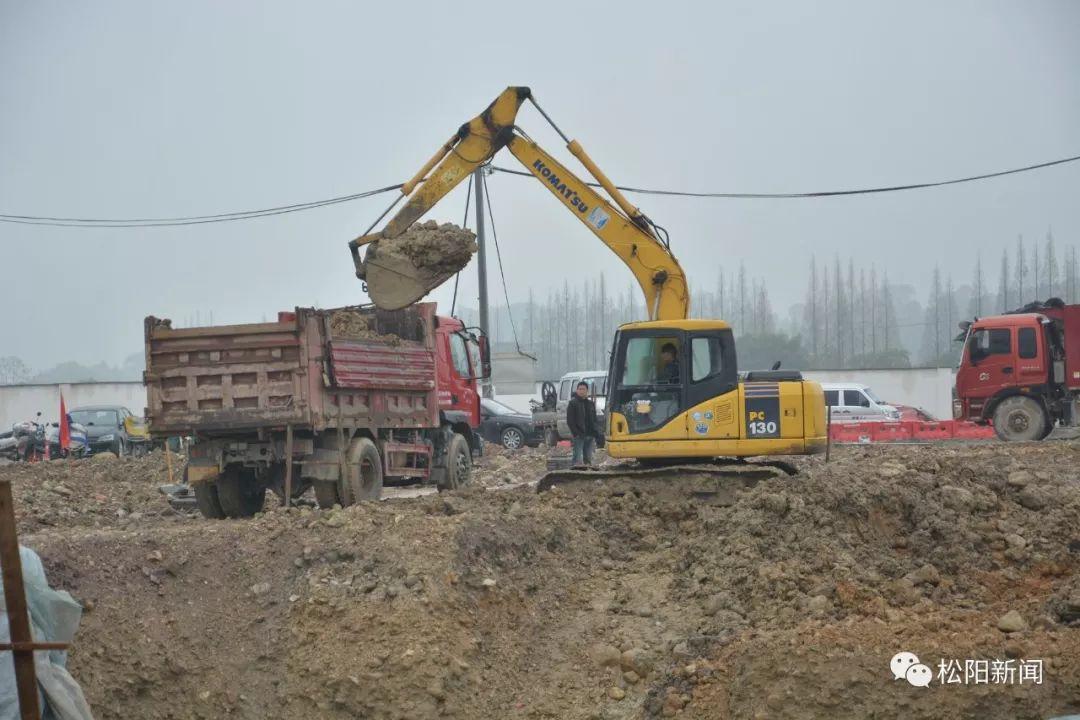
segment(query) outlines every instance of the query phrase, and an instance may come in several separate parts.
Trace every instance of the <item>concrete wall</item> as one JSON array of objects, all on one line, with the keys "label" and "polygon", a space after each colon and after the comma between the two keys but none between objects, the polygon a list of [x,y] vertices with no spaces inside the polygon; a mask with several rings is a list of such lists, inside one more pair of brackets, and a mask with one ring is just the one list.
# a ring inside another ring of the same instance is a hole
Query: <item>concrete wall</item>
[{"label": "concrete wall", "polygon": [[803,371],[805,378],[824,383],[838,383],[849,382],[868,385],[885,403],[906,405],[922,408],[937,418],[943,420],[952,418],[952,402],[951,395],[955,376],[952,368],[911,368],[907,369],[866,370],[825,370]]},{"label": "concrete wall", "polygon": [[[921,408],[939,419],[952,419],[951,393],[954,382],[954,370],[950,368],[911,368],[907,369],[865,370],[828,370],[802,371],[805,377],[814,381],[837,383],[850,382],[868,385],[885,403],[907,405]],[[539,400],[538,392],[531,394],[498,392],[500,388],[496,385],[496,396],[498,400],[522,412],[529,412],[528,400],[532,398]]]},{"label": "concrete wall", "polygon": [[58,421],[61,390],[68,410],[85,405],[123,405],[136,415],[143,415],[146,403],[146,392],[142,382],[101,382],[90,383],[15,385],[0,385],[0,429],[8,430],[15,422],[31,419],[40,411],[44,420],[50,422]]}]

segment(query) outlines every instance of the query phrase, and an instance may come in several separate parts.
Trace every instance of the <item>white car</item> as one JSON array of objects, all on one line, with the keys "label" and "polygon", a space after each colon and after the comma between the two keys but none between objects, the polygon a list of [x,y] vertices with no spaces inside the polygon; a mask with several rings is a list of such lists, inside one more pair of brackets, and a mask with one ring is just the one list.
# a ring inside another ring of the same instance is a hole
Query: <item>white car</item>
[{"label": "white car", "polygon": [[881,401],[867,385],[855,383],[822,383],[826,403],[830,408],[832,422],[857,422],[892,421],[901,419],[901,413],[897,408]]}]

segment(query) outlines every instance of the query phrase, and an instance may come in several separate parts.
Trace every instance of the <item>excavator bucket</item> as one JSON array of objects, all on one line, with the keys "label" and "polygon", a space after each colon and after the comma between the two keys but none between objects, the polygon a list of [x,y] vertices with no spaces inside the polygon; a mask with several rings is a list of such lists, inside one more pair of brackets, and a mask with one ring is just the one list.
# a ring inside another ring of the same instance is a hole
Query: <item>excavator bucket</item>
[{"label": "excavator bucket", "polygon": [[401,309],[421,299],[429,292],[449,279],[467,265],[477,250],[476,237],[473,232],[450,223],[441,224],[430,220],[410,227],[402,233],[388,237],[382,233],[362,237],[354,242],[366,245],[365,255],[358,272],[365,280],[369,297],[377,307],[387,310]]},{"label": "excavator bucket", "polygon": [[432,273],[428,270],[416,267],[407,257],[395,254],[385,253],[380,255],[378,241],[368,246],[364,260],[365,280],[369,297],[376,306],[385,310],[397,310],[408,306],[420,300],[430,291],[452,277],[453,272]]}]

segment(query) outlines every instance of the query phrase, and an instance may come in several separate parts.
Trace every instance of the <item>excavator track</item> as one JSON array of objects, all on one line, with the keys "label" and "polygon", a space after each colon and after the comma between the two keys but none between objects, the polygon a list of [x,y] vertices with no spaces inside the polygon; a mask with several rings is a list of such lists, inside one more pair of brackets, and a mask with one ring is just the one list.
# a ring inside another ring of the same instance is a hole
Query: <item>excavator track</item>
[{"label": "excavator track", "polygon": [[655,467],[632,464],[576,469],[571,468],[551,470],[538,481],[537,493],[546,492],[555,489],[582,489],[595,488],[614,494],[635,493],[654,491],[685,496],[694,500],[723,504],[733,501],[736,490],[751,488],[762,480],[798,475],[797,467],[783,461],[769,460],[752,462],[708,463],[677,464]]}]

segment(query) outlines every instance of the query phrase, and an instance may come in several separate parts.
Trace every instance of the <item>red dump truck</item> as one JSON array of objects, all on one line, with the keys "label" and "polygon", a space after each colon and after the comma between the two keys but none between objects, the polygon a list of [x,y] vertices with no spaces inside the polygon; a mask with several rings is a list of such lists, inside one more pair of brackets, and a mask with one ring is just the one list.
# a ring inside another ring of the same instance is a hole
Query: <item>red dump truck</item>
[{"label": "red dump truck", "polygon": [[379,499],[384,482],[425,481],[451,489],[469,483],[472,455],[480,450],[478,381],[491,373],[486,339],[467,330],[458,319],[436,316],[434,303],[420,303],[394,312],[356,306],[329,310],[302,308],[279,315],[278,322],[174,329],[170,321],[150,317],[145,320],[147,419],[153,437],[194,436],[186,474],[201,513],[210,518],[251,516],[262,508],[267,490],[297,498],[311,486],[321,507]]},{"label": "red dump truck", "polygon": [[1068,305],[1056,298],[1043,302],[1032,303],[1008,314],[981,318],[962,324],[965,333],[963,350],[954,388],[953,414],[955,418],[984,423],[991,422],[998,437],[1004,440],[1027,441],[1043,439],[1058,425],[1077,425],[1077,400],[1080,395],[1080,305]]}]

